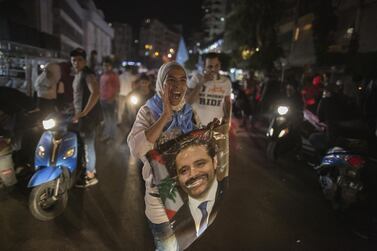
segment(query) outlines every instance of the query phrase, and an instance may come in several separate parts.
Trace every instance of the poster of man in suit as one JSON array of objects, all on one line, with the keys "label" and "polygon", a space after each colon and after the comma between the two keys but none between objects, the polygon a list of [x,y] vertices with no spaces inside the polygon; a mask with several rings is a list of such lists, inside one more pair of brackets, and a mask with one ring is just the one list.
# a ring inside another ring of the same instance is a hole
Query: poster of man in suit
[{"label": "poster of man in suit", "polygon": [[223,124],[190,132],[164,144],[149,152],[147,157],[152,167],[155,179],[154,184],[159,187],[160,196],[162,200],[180,250],[186,249],[190,245],[198,238],[203,235],[205,231],[214,221],[222,203],[224,195],[228,185],[228,168],[229,164],[228,133],[228,129],[227,125]]}]

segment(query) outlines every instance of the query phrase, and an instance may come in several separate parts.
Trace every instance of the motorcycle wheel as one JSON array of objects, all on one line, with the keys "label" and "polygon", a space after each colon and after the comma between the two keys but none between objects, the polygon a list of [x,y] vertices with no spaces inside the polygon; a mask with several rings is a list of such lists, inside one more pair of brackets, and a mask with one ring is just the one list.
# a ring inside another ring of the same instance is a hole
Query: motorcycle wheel
[{"label": "motorcycle wheel", "polygon": [[53,200],[52,198],[54,194],[56,183],[56,181],[52,181],[33,188],[29,198],[29,208],[33,216],[37,219],[43,221],[48,221],[53,219],[63,213],[63,212],[67,205],[68,199],[68,195],[67,191],[64,191],[64,186],[60,186],[59,191],[58,200]]},{"label": "motorcycle wheel", "polygon": [[266,152],[267,158],[271,161],[276,161],[277,157],[277,146],[278,146],[277,142],[273,141],[275,142],[269,142],[267,146]]}]

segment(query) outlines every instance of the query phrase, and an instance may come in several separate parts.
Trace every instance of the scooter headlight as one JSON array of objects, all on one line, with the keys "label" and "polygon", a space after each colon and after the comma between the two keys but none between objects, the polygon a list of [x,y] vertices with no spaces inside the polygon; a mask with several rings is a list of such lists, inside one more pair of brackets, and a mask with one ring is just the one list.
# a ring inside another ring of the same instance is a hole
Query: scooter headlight
[{"label": "scooter headlight", "polygon": [[274,132],[274,129],[272,128],[270,128],[266,135],[268,136],[272,136]]},{"label": "scooter headlight", "polygon": [[231,97],[230,95],[232,101],[235,100],[235,96],[234,93],[231,93]]},{"label": "scooter headlight", "polygon": [[37,152],[38,156],[42,157],[42,159],[45,155],[45,150],[44,146],[40,145],[39,147],[38,145],[38,149]]},{"label": "scooter headlight", "polygon": [[139,98],[135,95],[131,95],[130,99],[130,103],[133,105],[137,105],[139,102]]},{"label": "scooter headlight", "polygon": [[49,130],[55,127],[56,125],[56,121],[53,119],[49,119],[47,120],[43,120],[43,126],[45,130]]},{"label": "scooter headlight", "polygon": [[64,153],[63,159],[65,159],[69,158],[73,156],[75,152],[75,149],[73,148],[69,149]]},{"label": "scooter headlight", "polygon": [[286,135],[289,131],[289,130],[290,129],[286,128],[282,130],[281,130],[278,136],[278,138],[281,138]]},{"label": "scooter headlight", "polygon": [[287,106],[279,106],[277,110],[279,114],[280,115],[284,115],[288,113],[289,109]]}]

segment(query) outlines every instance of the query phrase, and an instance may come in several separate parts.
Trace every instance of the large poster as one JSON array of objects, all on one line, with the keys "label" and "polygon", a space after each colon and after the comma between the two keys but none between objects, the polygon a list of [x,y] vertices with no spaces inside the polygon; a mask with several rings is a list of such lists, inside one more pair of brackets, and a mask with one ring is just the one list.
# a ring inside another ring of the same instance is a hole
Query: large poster
[{"label": "large poster", "polygon": [[152,168],[154,176],[154,185],[158,186],[160,195],[162,200],[180,250],[186,249],[190,244],[203,234],[208,227],[212,224],[221,206],[224,194],[228,184],[229,157],[228,136],[228,125],[222,124],[204,129],[196,130],[167,142],[148,152],[147,157]]}]

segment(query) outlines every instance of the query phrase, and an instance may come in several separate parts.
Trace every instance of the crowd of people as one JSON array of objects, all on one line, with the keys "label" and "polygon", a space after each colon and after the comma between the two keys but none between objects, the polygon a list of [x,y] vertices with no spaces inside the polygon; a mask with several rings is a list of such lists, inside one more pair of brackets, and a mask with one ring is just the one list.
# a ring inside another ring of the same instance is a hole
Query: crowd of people
[{"label": "crowd of people", "polygon": [[[96,128],[101,124],[101,142],[115,142],[117,129],[122,133],[121,137],[126,138],[132,156],[141,160],[144,164],[142,172],[146,188],[145,195],[146,215],[158,250],[181,250],[186,244],[176,239],[168,219],[158,190],[152,183],[153,173],[145,156],[147,152],[158,145],[199,128],[204,128],[210,124],[229,123],[231,115],[231,83],[229,78],[220,75],[221,64],[219,54],[213,53],[207,54],[204,59],[204,72],[196,72],[190,79],[184,67],[178,63],[173,61],[163,64],[159,69],[156,77],[143,73],[139,74],[130,66],[124,67],[124,71],[119,73],[113,69],[112,61],[108,58],[103,58],[101,74],[95,63],[97,52],[92,52],[88,61],[86,53],[83,49],[77,48],[70,53],[70,62],[60,63],[51,62],[47,64],[35,83],[34,88],[38,98],[37,107],[46,115],[55,111],[73,111],[72,123],[76,125],[85,150],[85,175],[75,186],[80,187],[88,187],[98,183],[98,178],[96,174],[96,153],[95,148]],[[206,229],[199,225],[207,225],[214,202],[208,199],[209,190],[213,191],[214,176],[216,165],[214,161],[211,178],[199,186],[199,191],[186,190],[193,195],[198,206],[195,221],[198,225],[196,233],[197,237]],[[180,176],[192,181],[204,170],[203,165],[193,165],[189,168],[185,167],[185,171],[180,171]],[[213,153],[208,159],[214,159]],[[69,63],[74,71],[70,71]],[[180,155],[177,162],[180,163]]]},{"label": "crowd of people", "polygon": [[[283,102],[289,103],[290,110],[298,112],[296,118],[299,118],[298,124],[303,120],[303,111],[306,109],[316,116],[319,122],[326,126],[326,131],[314,135],[313,142],[320,149],[325,150],[330,145],[334,144],[337,137],[344,131],[346,127],[353,127],[354,131],[363,124],[367,125],[368,136],[369,146],[375,146],[376,142],[376,120],[377,120],[375,104],[376,100],[376,80],[372,78],[350,80],[346,78],[345,74],[338,74],[318,72],[309,74],[292,74],[287,76],[283,81],[271,75],[265,76],[261,79],[251,76],[243,87],[238,83],[234,85],[234,90],[240,89],[239,100],[234,104],[237,109],[241,110],[240,116],[243,122],[241,126],[248,127],[248,125],[254,126],[261,118],[267,114],[272,114],[275,107],[282,98],[286,100]],[[364,131],[365,127],[358,129]],[[351,133],[348,129],[347,134]]]},{"label": "crowd of people", "polygon": [[[341,81],[329,81],[326,77],[319,75],[313,77],[310,85],[302,85],[293,79],[287,79],[284,83],[272,78],[259,81],[252,79],[243,88],[233,82],[233,90],[237,89],[241,98],[232,104],[231,96],[232,90],[232,83],[229,77],[220,74],[221,64],[219,53],[209,53],[203,56],[204,68],[202,72],[195,72],[189,77],[185,67],[174,61],[165,63],[158,69],[157,76],[136,72],[134,67],[126,65],[121,73],[114,69],[111,59],[107,57],[103,59],[101,71],[96,63],[97,52],[93,51],[87,61],[87,53],[80,47],[70,53],[70,62],[51,62],[46,65],[34,84],[38,109],[46,115],[55,111],[69,111],[73,112],[72,123],[76,125],[85,150],[85,174],[75,186],[84,188],[97,184],[95,143],[97,130],[100,124],[100,140],[105,143],[115,142],[118,137],[116,133],[120,132],[123,139],[127,141],[131,155],[143,162],[142,175],[145,182],[145,213],[149,223],[157,250],[180,250],[186,248],[191,241],[177,238],[176,230],[168,218],[157,187],[153,184],[154,174],[146,156],[148,152],[159,145],[195,130],[223,123],[229,125],[233,105],[242,110],[242,126],[247,126],[249,117],[256,117],[263,112],[267,112],[272,104],[277,101],[281,93],[299,115],[304,108],[317,114],[320,121],[327,124],[332,136],[338,132],[335,122],[350,119],[353,106],[343,92],[343,85]],[[174,160],[178,184],[189,196],[191,203],[189,207],[196,227],[194,232],[197,237],[201,235],[210,221],[211,212],[214,206],[213,194],[223,185],[214,179],[217,165],[215,153],[210,151],[209,141],[204,141],[199,144],[181,147]],[[369,135],[375,139],[376,127],[376,81],[370,81],[366,87],[366,95],[362,103],[365,110],[365,118],[369,126]],[[332,139],[327,135],[313,135],[313,143],[326,145]],[[194,158],[187,158],[185,153],[195,151],[195,156],[202,156],[200,165]],[[300,121],[302,116],[294,116]]]},{"label": "crowd of people", "polygon": [[[102,67],[98,67],[96,51],[92,51],[88,60],[85,50],[78,48],[71,52],[70,57],[70,62],[50,62],[45,66],[33,85],[37,101],[37,110],[44,116],[57,111],[69,113],[73,114],[72,122],[76,124],[82,141],[84,145],[86,165],[86,176],[75,186],[82,187],[87,187],[98,183],[96,176],[96,154],[95,149],[96,129],[101,125],[100,141],[110,143],[115,141],[116,126],[123,128],[126,124],[129,128],[136,114],[138,107],[154,94],[154,89],[151,83],[151,77],[146,74],[139,74],[134,69],[127,65],[123,72],[118,73],[113,67],[113,63],[110,57],[104,57],[102,63]],[[130,105],[129,99],[132,94],[137,94],[139,100],[138,105]]]}]

